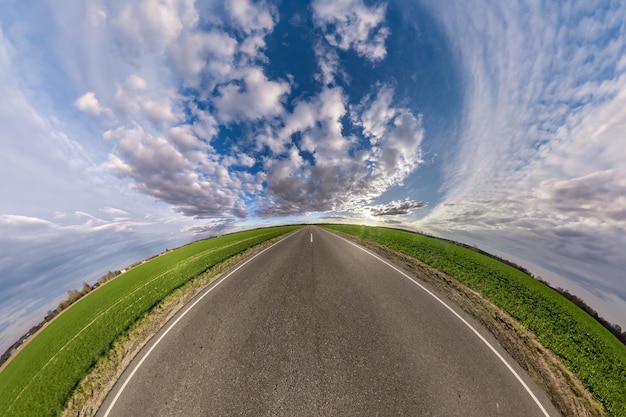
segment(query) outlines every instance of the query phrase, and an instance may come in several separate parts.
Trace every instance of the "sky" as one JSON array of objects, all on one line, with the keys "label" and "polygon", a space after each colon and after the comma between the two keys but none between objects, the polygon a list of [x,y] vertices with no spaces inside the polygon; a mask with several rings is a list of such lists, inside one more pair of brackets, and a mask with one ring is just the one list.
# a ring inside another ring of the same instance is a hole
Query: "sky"
[{"label": "sky", "polygon": [[625,2],[589,0],[556,2],[532,0],[315,0],[311,1],[113,0],[22,1],[4,0],[0,6],[0,318],[0,352],[4,350],[83,282],[93,283],[102,274],[197,239],[254,227],[297,222],[346,222],[407,228],[471,244],[525,266],[534,274],[583,298],[605,318],[626,328],[626,14]]}]

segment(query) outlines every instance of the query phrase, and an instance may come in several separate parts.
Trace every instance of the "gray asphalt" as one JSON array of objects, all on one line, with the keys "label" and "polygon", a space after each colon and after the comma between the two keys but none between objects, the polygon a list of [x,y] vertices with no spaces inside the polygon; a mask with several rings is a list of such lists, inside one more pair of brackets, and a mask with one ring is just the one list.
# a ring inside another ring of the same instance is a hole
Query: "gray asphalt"
[{"label": "gray asphalt", "polygon": [[[306,227],[264,252],[220,283],[183,317],[155,347],[157,335],[124,374],[99,411],[97,416],[104,416],[114,397],[118,396],[108,416],[481,416],[544,416],[543,412],[513,374],[475,334],[446,308],[404,276],[360,249],[318,227]],[[533,388],[551,416],[559,416],[542,394]],[[128,376],[142,357],[144,361],[128,382]],[[513,365],[527,382],[528,377]],[[152,347],[153,351],[144,359],[146,351]]]}]

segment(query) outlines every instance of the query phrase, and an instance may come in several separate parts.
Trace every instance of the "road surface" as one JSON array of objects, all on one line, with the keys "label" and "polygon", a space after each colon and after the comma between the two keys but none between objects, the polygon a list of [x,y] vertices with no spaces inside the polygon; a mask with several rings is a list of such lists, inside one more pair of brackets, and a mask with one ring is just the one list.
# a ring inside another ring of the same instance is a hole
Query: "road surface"
[{"label": "road surface", "polygon": [[[98,416],[458,416],[468,417],[559,415],[529,379],[486,332],[464,315],[465,323],[443,304],[405,275],[357,246],[318,227],[309,226],[285,238],[207,289],[157,334],[124,373],[99,410]],[[486,343],[491,343],[510,365],[510,369]],[[476,327],[486,340],[481,339],[468,325]]]}]

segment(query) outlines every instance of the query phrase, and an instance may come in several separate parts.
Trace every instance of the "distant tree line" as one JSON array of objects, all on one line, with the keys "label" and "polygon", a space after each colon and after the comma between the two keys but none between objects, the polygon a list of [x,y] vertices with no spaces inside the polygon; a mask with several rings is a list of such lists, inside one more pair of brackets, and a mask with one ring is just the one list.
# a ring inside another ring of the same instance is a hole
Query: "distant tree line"
[{"label": "distant tree line", "polygon": [[[441,238],[430,234],[407,229],[402,230],[416,234],[432,238],[466,248],[499,261],[512,267],[530,276],[556,291],[576,305],[588,314],[615,336],[619,340],[626,345],[626,332],[617,324],[611,323],[602,317],[591,307],[583,300],[579,297],[560,287],[554,287],[549,283],[538,276],[533,275],[530,271],[525,268],[510,261],[484,251],[476,247],[447,239]],[[397,231],[398,229],[389,228]]]},{"label": "distant tree line", "polygon": [[66,299],[58,304],[56,309],[48,311],[43,321],[34,326],[5,351],[0,357],[0,366],[5,363],[16,350],[32,335],[57,316],[62,311],[96,288],[111,280],[121,274],[122,271],[117,270],[115,271],[109,271],[98,279],[92,286],[85,282],[84,282],[80,291],[78,290],[70,290]]},{"label": "distant tree line", "polygon": [[43,321],[34,326],[5,351],[0,357],[0,366],[2,366],[19,347],[32,335],[53,319],[62,311],[96,288],[111,280],[124,272],[172,250],[166,248],[163,253],[154,255],[144,260],[138,261],[130,265],[126,268],[122,270],[109,271],[103,275],[92,285],[83,282],[81,290],[70,290],[66,299],[58,304],[56,309],[48,311]]},{"label": "distant tree line", "polygon": [[626,331],[623,331],[620,325],[611,323],[602,317],[592,308],[588,305],[579,297],[571,293],[567,290],[559,287],[555,288],[551,286],[540,278],[535,278],[549,286],[582,309],[608,330],[624,344],[626,345]]}]

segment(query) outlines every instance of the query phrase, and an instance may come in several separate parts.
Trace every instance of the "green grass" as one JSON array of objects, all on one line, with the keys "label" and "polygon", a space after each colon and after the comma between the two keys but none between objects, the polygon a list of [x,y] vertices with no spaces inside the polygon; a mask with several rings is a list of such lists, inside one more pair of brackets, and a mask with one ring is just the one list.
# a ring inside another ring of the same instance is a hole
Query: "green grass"
[{"label": "green grass", "polygon": [[148,312],[170,293],[217,264],[257,244],[296,229],[298,227],[276,227],[242,232],[197,242],[164,254],[132,269],[87,295],[70,307],[46,327],[16,355],[0,374],[0,416],[22,416],[27,417],[60,415],[74,388],[120,335],[125,333],[133,323]]},{"label": "green grass", "polygon": [[616,417],[626,417],[626,346],[588,314],[551,288],[519,270],[475,251],[433,238],[395,230],[362,226],[328,225],[327,228],[357,236],[389,247],[416,258],[433,267],[459,280],[505,310],[535,334],[543,344],[562,358],[564,362],[605,407],[609,414]]}]

